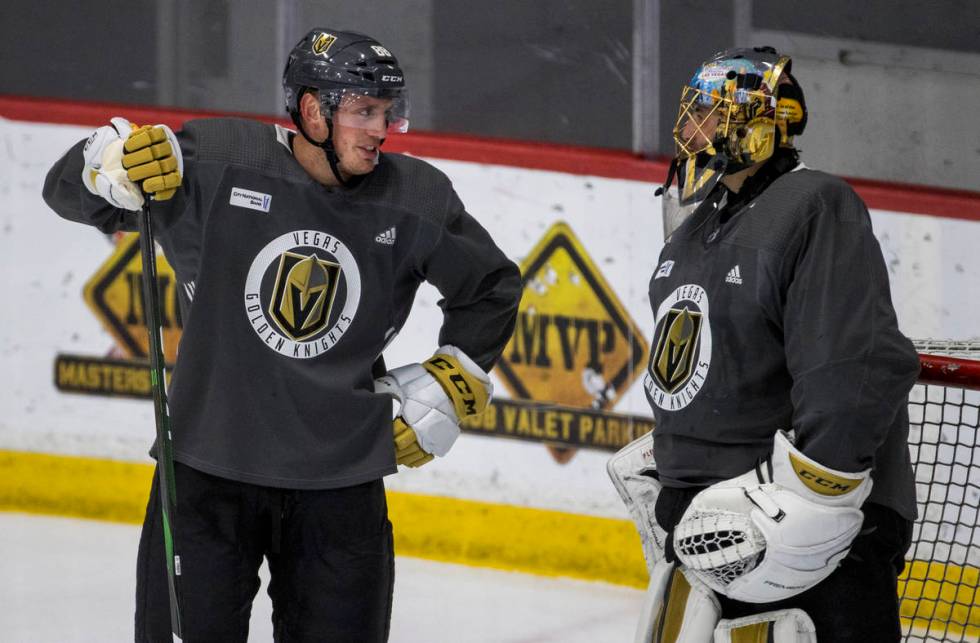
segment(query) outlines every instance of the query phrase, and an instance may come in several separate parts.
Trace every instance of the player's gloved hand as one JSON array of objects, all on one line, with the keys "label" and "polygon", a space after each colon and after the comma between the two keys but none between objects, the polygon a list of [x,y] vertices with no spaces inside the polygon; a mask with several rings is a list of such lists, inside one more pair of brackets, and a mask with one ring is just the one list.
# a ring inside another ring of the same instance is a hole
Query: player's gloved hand
[{"label": "player's gloved hand", "polygon": [[401,407],[394,421],[394,437],[397,463],[416,467],[431,461],[432,456],[445,456],[460,434],[459,423],[461,419],[483,413],[492,397],[493,387],[488,375],[459,348],[447,345],[438,349],[432,358],[421,364],[411,364],[393,369],[375,381],[375,392],[390,394],[399,400]]},{"label": "player's gloved hand", "polygon": [[137,127],[124,118],[114,116],[108,126],[101,127],[90,136],[83,150],[84,166],[82,174],[83,184],[91,193],[101,197],[117,208],[135,211],[140,209],[144,202],[142,192],[148,193],[157,201],[171,198],[182,181],[183,163],[181,152],[175,136],[170,128],[164,125]]},{"label": "player's gloved hand", "polygon": [[419,467],[431,461],[435,456],[425,451],[420,446],[416,432],[400,416],[395,418],[393,424],[396,459],[396,463],[412,467]]},{"label": "player's gloved hand", "polygon": [[137,127],[130,133],[124,144],[125,153],[122,157],[122,165],[127,171],[127,177],[133,182],[142,182],[142,190],[156,200],[166,200],[172,197],[181,183],[183,172],[183,161],[181,151],[175,135],[169,126],[161,125]]},{"label": "player's gloved hand", "polygon": [[83,149],[84,167],[82,173],[82,182],[90,193],[103,198],[114,207],[127,210],[136,211],[142,207],[144,200],[139,187],[127,176],[127,172],[122,163],[125,142],[133,129],[132,124],[124,118],[114,116],[109,125],[98,128],[88,139]]}]

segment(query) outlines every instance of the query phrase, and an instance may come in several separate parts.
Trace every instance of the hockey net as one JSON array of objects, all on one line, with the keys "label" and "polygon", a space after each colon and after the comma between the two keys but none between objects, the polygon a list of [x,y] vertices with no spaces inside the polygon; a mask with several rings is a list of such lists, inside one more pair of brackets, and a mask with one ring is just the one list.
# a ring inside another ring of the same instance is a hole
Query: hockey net
[{"label": "hockey net", "polygon": [[977,524],[980,505],[980,363],[980,342],[943,342],[930,340],[915,342],[923,365],[920,381],[911,391],[909,405],[910,423],[909,448],[915,473],[918,515],[914,528],[912,544],[906,556],[908,563],[898,583],[904,641],[980,641],[980,592],[977,587],[980,574],[980,531]]}]

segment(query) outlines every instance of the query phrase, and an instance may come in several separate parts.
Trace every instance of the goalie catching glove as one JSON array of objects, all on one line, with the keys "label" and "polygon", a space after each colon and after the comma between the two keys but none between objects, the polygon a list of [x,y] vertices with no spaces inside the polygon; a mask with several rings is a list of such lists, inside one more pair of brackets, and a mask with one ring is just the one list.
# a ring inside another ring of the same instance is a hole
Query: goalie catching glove
[{"label": "goalie catching glove", "polygon": [[83,148],[84,167],[82,173],[83,184],[92,194],[100,196],[116,208],[138,211],[144,204],[143,191],[156,200],[165,200],[172,197],[180,185],[183,172],[183,161],[179,145],[172,130],[165,125],[136,127],[123,117],[113,117],[110,125],[99,128],[90,137]]},{"label": "goalie catching glove", "polygon": [[493,388],[488,375],[460,349],[449,344],[438,349],[432,358],[421,364],[412,364],[393,369],[375,381],[375,392],[388,394],[398,399],[400,406],[399,414],[394,421],[394,438],[397,464],[418,467],[432,460],[434,456],[444,456],[455,442],[460,432],[458,424],[462,419],[483,413],[492,397]]},{"label": "goalie catching glove", "polygon": [[673,542],[678,559],[696,576],[713,589],[733,599],[756,603],[767,603],[794,596],[816,585],[832,573],[848,552],[863,523],[861,507],[871,490],[870,470],[854,473],[840,472],[821,465],[798,451],[784,432],[778,432],[774,441],[774,451],[770,459],[743,475],[711,486],[695,496],[674,531]]}]

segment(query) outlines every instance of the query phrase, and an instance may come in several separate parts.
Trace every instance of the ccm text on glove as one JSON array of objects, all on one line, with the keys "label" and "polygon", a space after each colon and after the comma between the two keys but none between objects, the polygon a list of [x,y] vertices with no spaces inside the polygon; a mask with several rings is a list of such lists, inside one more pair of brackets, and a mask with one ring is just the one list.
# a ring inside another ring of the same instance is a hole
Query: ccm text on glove
[{"label": "ccm text on glove", "polygon": [[445,456],[460,434],[459,423],[462,419],[483,413],[492,397],[493,387],[488,375],[460,349],[454,346],[446,345],[438,349],[433,357],[421,364],[411,364],[393,369],[374,382],[376,392],[389,394],[399,400],[401,407],[393,425],[396,459],[397,463],[416,467],[431,461],[434,456]]}]

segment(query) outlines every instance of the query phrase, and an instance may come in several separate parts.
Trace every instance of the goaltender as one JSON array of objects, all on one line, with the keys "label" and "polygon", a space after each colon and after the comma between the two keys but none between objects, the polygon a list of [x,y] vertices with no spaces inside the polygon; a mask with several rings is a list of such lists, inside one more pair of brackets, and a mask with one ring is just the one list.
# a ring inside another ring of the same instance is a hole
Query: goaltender
[{"label": "goaltender", "polygon": [[[459,434],[458,419],[484,410],[493,391],[487,374],[512,332],[520,291],[520,273],[465,209],[446,176],[420,159],[379,152],[388,132],[407,129],[407,103],[403,71],[389,49],[365,35],[325,28],[312,30],[290,53],[283,79],[287,109],[300,134],[256,121],[223,118],[189,121],[177,135],[164,126],[138,127],[119,117],[70,149],[48,173],[43,197],[60,216],[108,231],[135,228],[135,213],[149,194],[153,226],[179,281],[184,327],[170,392],[177,498],[175,543],[180,554],[184,641],[247,641],[250,606],[259,587],[258,568],[268,559],[276,641],[383,641],[389,634],[394,558],[382,477],[396,471],[396,462],[416,466],[447,453]],[[158,491],[154,482],[141,538],[137,576],[136,639],[142,641],[172,641]],[[439,347],[432,358],[387,372],[380,355],[407,319],[417,289],[426,280],[443,294]],[[392,424],[392,395],[401,401],[400,414]]]},{"label": "goaltender", "polygon": [[914,484],[907,445],[907,396],[920,368],[914,348],[898,329],[885,266],[865,205],[844,181],[802,165],[792,140],[803,131],[807,116],[801,88],[790,72],[790,59],[767,47],[723,51],[702,64],[684,88],[674,134],[677,151],[662,193],[667,238],[649,288],[655,331],[645,388],[656,419],[654,434],[627,447],[610,462],[610,474],[639,523],[652,578],[636,640],[693,643],[751,641],[863,643],[900,639],[896,586],[915,515]]}]

